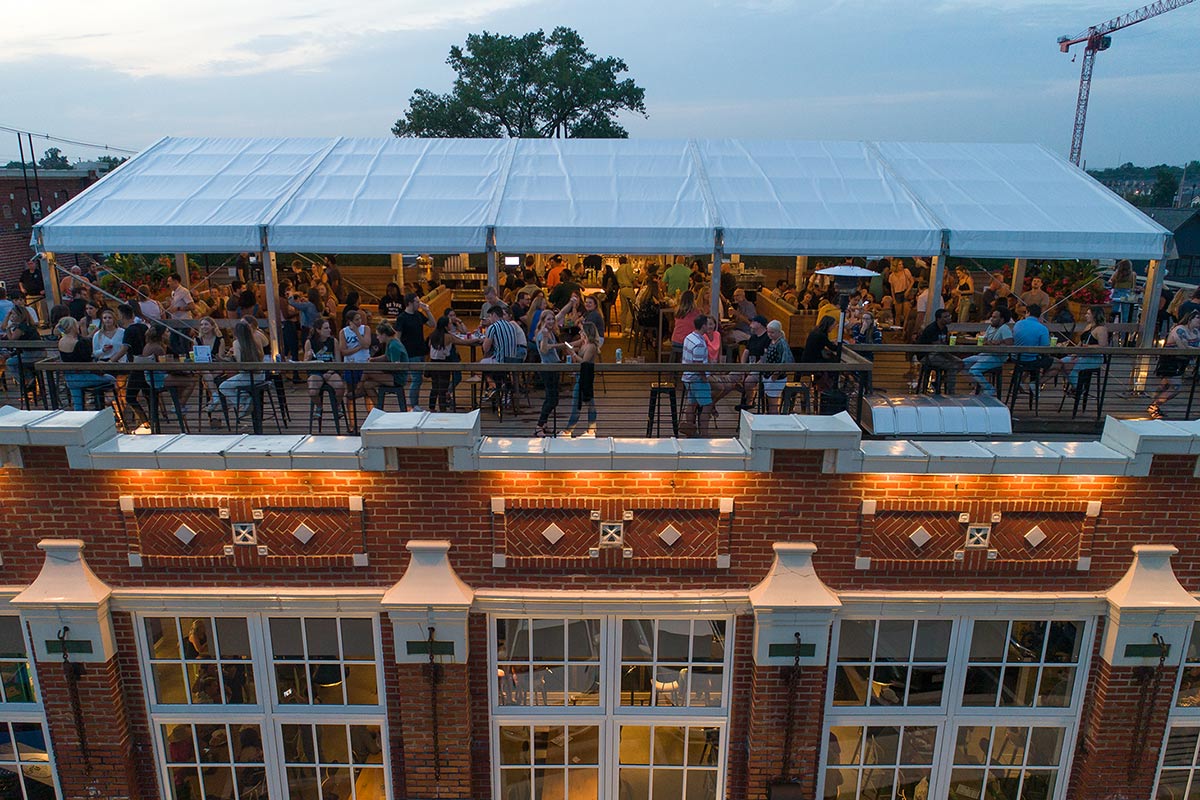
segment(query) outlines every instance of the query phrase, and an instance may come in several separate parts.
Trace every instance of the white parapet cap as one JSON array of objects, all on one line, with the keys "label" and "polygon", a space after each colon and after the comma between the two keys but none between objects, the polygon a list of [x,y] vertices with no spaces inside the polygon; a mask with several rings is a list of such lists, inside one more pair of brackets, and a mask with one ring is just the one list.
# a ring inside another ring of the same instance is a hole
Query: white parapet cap
[{"label": "white parapet cap", "polygon": [[834,610],[842,606],[838,594],[821,581],[811,559],[818,547],[810,542],[774,542],[773,549],[775,554],[773,563],[764,579],[749,591],[749,599],[756,612],[794,608]]},{"label": "white parapet cap", "polygon": [[1115,608],[1126,610],[1169,610],[1180,609],[1200,611],[1200,603],[1179,582],[1171,566],[1171,557],[1180,551],[1173,545],[1135,545],[1133,549],[1134,559],[1124,576],[1107,592],[1107,601]]},{"label": "white parapet cap", "polygon": [[11,599],[11,604],[19,608],[51,607],[56,608],[95,608],[107,602],[112,590],[90,568],[82,556],[85,543],[78,539],[45,539],[38,543],[37,547],[45,552],[45,559],[40,573],[28,587]]},{"label": "white parapet cap", "polygon": [[405,547],[412,554],[407,568],[401,579],[384,593],[380,604],[386,609],[418,608],[439,609],[466,609],[471,606],[475,592],[460,579],[450,563],[449,554],[451,543],[447,540],[410,540]]},{"label": "white parapet cap", "polygon": [[737,438],[689,439],[663,438],[533,438],[481,435],[480,413],[384,412],[373,410],[362,425],[360,436],[204,434],[120,435],[111,412],[22,411],[8,406],[0,408],[0,449],[9,448],[2,462],[11,468],[21,468],[20,446],[62,446],[72,469],[385,471],[398,469],[404,451],[416,449],[444,450],[451,471],[771,472],[776,451],[821,451],[825,473],[1123,476],[1145,477],[1155,455],[1200,455],[1200,420],[1179,422],[1106,420],[1101,441],[862,440],[860,429],[846,412],[831,416],[797,415],[755,415],[742,411]]}]

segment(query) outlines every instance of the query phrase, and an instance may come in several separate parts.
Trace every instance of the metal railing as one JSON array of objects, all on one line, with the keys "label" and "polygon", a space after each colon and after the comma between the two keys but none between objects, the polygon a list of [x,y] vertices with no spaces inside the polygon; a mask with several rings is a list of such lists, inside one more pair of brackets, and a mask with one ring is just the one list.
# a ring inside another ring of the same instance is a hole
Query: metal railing
[{"label": "metal railing", "polygon": [[[1197,400],[1199,352],[1167,348],[1053,346],[1049,347],[1001,347],[966,345],[853,345],[855,351],[874,360],[871,378],[875,391],[892,398],[919,395],[973,394],[986,392],[986,386],[969,373],[971,356],[990,356],[999,359],[976,370],[1011,410],[1014,434],[1097,434],[1106,415],[1121,418],[1147,418],[1152,416],[1149,408],[1161,389],[1173,393],[1171,398],[1158,404],[1160,413],[1167,418],[1190,419],[1200,412]],[[1183,358],[1181,373],[1168,379],[1159,374],[1164,358]],[[1040,369],[1027,370],[1033,364],[1017,362],[1019,356],[1048,358]],[[944,358],[953,359],[948,370]]]},{"label": "metal railing", "polygon": [[[195,362],[82,364],[45,359],[35,364],[44,388],[44,408],[112,407],[125,430],[204,433],[227,432],[341,434],[356,432],[372,406],[391,411],[419,408],[455,412],[481,409],[485,435],[532,436],[546,404],[546,435],[565,431],[581,373],[580,364],[497,364],[426,362],[364,364],[299,362],[270,363]],[[594,390],[597,423],[590,426],[587,403],[582,403],[576,434],[592,429],[597,435],[638,437],[688,435],[737,437],[740,405],[759,413],[836,413],[846,409],[857,420],[863,407],[862,385],[869,384],[870,363],[848,352],[843,363],[770,365],[599,363],[595,367]],[[717,413],[697,417],[692,391],[682,378],[702,365]],[[559,402],[545,402],[557,384]],[[418,374],[419,389],[412,388]]]},{"label": "metal railing", "polygon": [[[739,406],[760,413],[833,413],[845,409],[871,434],[871,404],[883,401],[929,403],[928,398],[971,395],[985,388],[957,361],[984,354],[998,359],[986,371],[978,370],[1011,411],[1014,436],[1097,435],[1105,417],[1146,418],[1154,395],[1164,389],[1174,396],[1158,405],[1166,418],[1187,419],[1199,413],[1197,353],[1172,349],[1072,347],[1033,348],[920,345],[858,345],[844,350],[841,363],[769,365],[704,364],[717,415],[697,418],[691,392],[681,378],[697,364],[597,363],[594,384],[599,436],[737,435]],[[566,429],[581,365],[497,364],[432,362],[345,364],[293,362],[255,364],[174,362],[157,363],[79,364],[58,362],[54,342],[12,342],[10,352],[19,353],[19,369],[9,368],[6,402],[48,408],[112,406],[126,428],[170,432],[250,431],[272,433],[355,433],[372,406],[392,411],[414,408],[461,412],[481,408],[485,435],[533,436],[544,403],[548,406],[547,435]],[[1030,372],[1011,358],[1019,355],[1051,357],[1051,367]],[[1184,358],[1182,373],[1169,378],[1160,375],[1164,358]],[[1064,356],[1079,359],[1074,381],[1057,362]],[[584,403],[576,432],[588,429],[588,409]],[[761,378],[782,372],[782,378],[763,391]],[[545,402],[558,384],[559,401]]]}]

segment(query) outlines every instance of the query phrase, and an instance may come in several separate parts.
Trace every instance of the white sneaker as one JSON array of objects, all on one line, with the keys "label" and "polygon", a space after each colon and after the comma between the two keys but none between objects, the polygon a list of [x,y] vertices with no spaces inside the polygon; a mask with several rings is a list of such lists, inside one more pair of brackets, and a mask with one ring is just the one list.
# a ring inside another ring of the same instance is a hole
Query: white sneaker
[{"label": "white sneaker", "polygon": [[426,411],[424,408],[418,405],[419,406],[413,406],[408,409],[412,412],[416,412],[418,413]]}]

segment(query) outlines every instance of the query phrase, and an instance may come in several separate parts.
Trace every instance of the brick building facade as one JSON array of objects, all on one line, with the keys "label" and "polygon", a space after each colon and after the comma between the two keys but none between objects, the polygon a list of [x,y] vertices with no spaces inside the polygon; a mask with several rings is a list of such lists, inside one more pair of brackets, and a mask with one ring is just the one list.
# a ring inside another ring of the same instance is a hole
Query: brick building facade
[{"label": "brick building facade", "polygon": [[950,797],[1111,798],[1186,797],[1198,766],[1200,663],[1191,623],[1200,616],[1200,558],[1193,549],[1200,430],[1195,423],[1110,423],[1102,442],[992,445],[985,459],[963,442],[958,455],[909,443],[862,443],[853,427],[802,417],[742,420],[742,462],[728,452],[677,454],[673,469],[619,440],[568,441],[540,461],[480,438],[472,415],[376,414],[357,437],[119,437],[106,413],[28,412],[0,409],[0,676],[0,784],[11,797],[577,798]]},{"label": "brick building facade", "polygon": [[[34,252],[30,244],[33,223],[51,213],[99,179],[99,174],[95,169],[39,170],[36,182],[31,171],[27,175],[19,168],[0,168],[0,281],[14,288],[20,272]],[[61,265],[68,267],[77,264],[77,254],[64,254],[58,259]]]}]

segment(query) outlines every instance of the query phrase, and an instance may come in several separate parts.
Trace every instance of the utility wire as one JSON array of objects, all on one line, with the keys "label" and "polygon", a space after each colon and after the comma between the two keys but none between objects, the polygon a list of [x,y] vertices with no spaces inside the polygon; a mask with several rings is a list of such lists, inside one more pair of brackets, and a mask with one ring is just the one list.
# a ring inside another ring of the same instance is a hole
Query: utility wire
[{"label": "utility wire", "polygon": [[100,149],[129,154],[133,155],[139,152],[138,150],[119,147],[109,145],[53,136],[47,133],[38,133],[12,127],[0,125],[0,131],[12,132],[21,135],[29,135],[56,142]]}]

